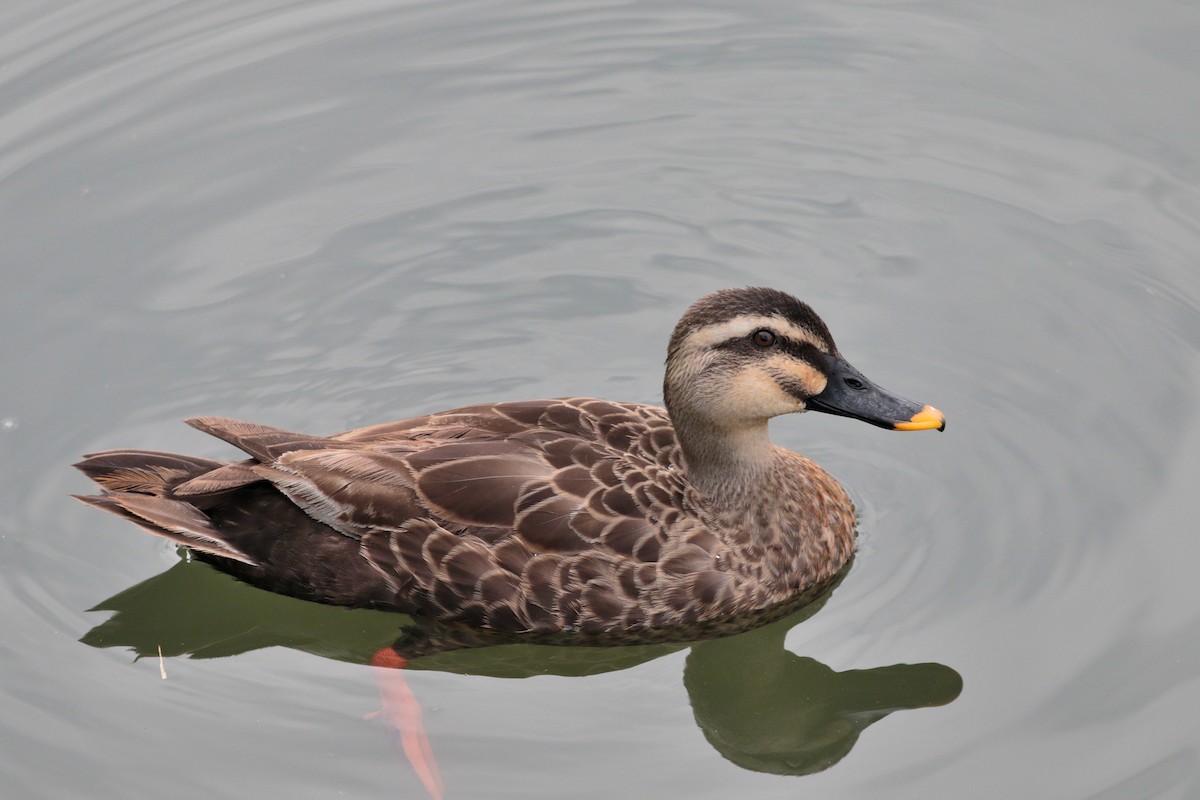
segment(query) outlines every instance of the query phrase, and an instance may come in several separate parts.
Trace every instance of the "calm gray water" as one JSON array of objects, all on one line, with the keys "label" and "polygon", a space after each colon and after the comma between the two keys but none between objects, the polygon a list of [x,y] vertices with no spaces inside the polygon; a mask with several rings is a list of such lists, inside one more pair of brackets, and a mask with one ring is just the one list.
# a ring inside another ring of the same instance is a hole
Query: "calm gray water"
[{"label": "calm gray water", "polygon": [[180,424],[185,416],[216,413],[319,434],[478,401],[582,394],[658,403],[665,341],[678,315],[695,297],[726,285],[767,284],[801,295],[825,317],[849,360],[881,384],[944,409],[946,433],[895,435],[839,418],[792,417],[773,423],[776,441],[813,456],[847,484],[862,514],[859,558],[821,609],[729,641],[593,654],[517,647],[411,671],[449,798],[1200,798],[1200,605],[1196,489],[1200,481],[1200,8],[1188,3],[744,2],[183,2],[9,2],[0,13],[0,461],[0,795],[13,798],[424,797],[383,722],[367,653],[394,635],[395,617],[308,606],[235,585],[129,525],[68,500],[89,485],[68,466],[86,451],[126,445],[232,458],[234,452]]}]

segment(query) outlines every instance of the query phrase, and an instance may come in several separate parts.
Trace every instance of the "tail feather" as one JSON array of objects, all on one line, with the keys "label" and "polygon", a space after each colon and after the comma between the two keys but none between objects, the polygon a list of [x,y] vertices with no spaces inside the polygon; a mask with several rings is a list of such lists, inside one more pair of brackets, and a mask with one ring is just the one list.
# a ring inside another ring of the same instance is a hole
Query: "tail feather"
[{"label": "tail feather", "polygon": [[93,496],[75,496],[81,501],[127,519],[154,534],[202,552],[252,565],[258,563],[226,540],[203,511],[185,500],[175,498],[175,488],[190,481],[226,467],[224,462],[169,453],[134,450],[111,450],[87,455],[76,466],[104,490],[104,494]]},{"label": "tail feather", "polygon": [[175,486],[172,492],[173,496],[192,498],[198,501],[205,497],[222,494],[263,479],[252,470],[253,460],[223,465],[214,470],[209,471]]},{"label": "tail feather", "polygon": [[110,450],[85,455],[84,460],[74,465],[104,489],[115,492],[131,492],[162,496],[179,483],[223,466],[223,462],[162,452],[135,450]]},{"label": "tail feather", "polygon": [[256,566],[256,561],[223,539],[207,518],[196,508],[186,503],[152,495],[128,493],[109,493],[97,496],[74,496],[80,501],[122,517],[136,524],[151,533],[198,551]]},{"label": "tail feather", "polygon": [[185,420],[190,426],[216,437],[242,450],[262,463],[270,463],[285,453],[298,450],[325,449],[331,447],[345,448],[347,444],[329,438],[296,433],[272,427],[221,417],[199,417]]}]

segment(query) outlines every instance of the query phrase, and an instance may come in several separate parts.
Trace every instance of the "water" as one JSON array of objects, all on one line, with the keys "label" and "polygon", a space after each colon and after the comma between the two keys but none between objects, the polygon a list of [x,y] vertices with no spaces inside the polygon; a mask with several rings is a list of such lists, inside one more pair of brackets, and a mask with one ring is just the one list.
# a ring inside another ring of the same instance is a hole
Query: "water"
[{"label": "water", "polygon": [[[794,292],[818,308],[850,360],[878,383],[946,410],[947,433],[899,435],[816,414],[775,421],[774,438],[817,459],[848,485],[863,518],[858,559],[820,612],[729,642],[585,656],[517,648],[411,673],[450,797],[961,797],[1184,798],[1200,796],[1200,605],[1194,489],[1200,476],[1200,271],[1200,110],[1200,12],[1186,4],[718,3],[239,2],[10,3],[0,15],[1,376],[0,657],[0,787],[11,797],[423,796],[381,721],[363,718],[379,704],[372,673],[354,660],[389,636],[393,619],[283,601],[223,580],[128,525],[68,501],[88,484],[67,467],[83,452],[121,445],[231,456],[177,420],[215,413],[320,433],[473,402],[580,394],[657,403],[666,336],[692,299],[720,286],[766,284]],[[744,751],[791,739],[794,754],[835,729],[841,743],[782,774]],[[837,684],[894,688],[890,716],[846,708]],[[133,586],[128,612],[88,611]]]}]

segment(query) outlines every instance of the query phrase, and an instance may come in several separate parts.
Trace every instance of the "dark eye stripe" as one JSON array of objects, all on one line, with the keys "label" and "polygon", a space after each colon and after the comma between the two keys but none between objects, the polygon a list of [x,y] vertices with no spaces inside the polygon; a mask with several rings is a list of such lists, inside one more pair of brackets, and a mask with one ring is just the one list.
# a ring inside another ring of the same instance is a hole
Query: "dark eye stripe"
[{"label": "dark eye stripe", "polygon": [[810,342],[804,341],[796,341],[777,333],[774,347],[766,348],[754,344],[751,337],[743,336],[734,337],[712,346],[713,350],[725,350],[742,351],[748,353],[760,354],[767,350],[780,350],[792,357],[805,362],[823,374],[827,372],[827,366],[828,356]]},{"label": "dark eye stripe", "polygon": [[795,358],[806,362],[820,372],[825,374],[826,368],[827,356],[814,345],[808,342],[797,342],[782,337],[779,344],[787,354]]}]

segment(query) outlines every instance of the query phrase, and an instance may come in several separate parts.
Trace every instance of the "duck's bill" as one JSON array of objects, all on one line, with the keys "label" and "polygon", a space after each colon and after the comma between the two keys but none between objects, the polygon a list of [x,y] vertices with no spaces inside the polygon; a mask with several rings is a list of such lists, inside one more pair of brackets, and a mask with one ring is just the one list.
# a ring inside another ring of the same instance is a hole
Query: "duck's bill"
[{"label": "duck's bill", "polygon": [[906,431],[935,429],[941,431],[945,429],[945,417],[938,409],[900,397],[877,386],[844,360],[830,359],[831,370],[825,390],[807,401],[807,409],[856,419],[884,428]]}]

